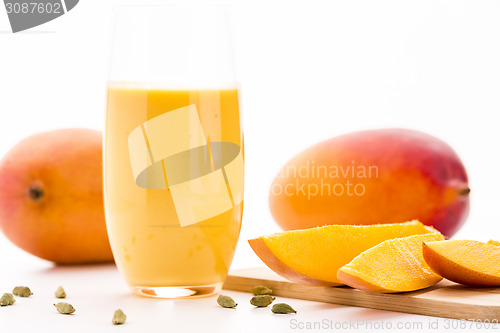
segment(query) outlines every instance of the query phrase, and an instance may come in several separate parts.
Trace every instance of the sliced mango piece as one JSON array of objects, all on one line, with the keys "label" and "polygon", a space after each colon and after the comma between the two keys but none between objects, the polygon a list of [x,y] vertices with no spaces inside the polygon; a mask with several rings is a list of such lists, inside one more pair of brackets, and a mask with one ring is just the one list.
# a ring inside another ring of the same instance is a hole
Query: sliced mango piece
[{"label": "sliced mango piece", "polygon": [[418,221],[401,223],[357,226],[351,225],[334,225],[308,229],[283,232],[248,240],[254,251],[266,265],[283,277],[291,281],[302,284],[332,286],[343,284],[337,279],[337,270],[362,252],[388,239],[420,234],[436,232],[433,228],[424,225]]},{"label": "sliced mango piece", "polygon": [[491,241],[487,243],[471,240],[446,240],[448,241],[430,242],[423,243],[423,257],[432,270],[449,280],[466,285],[474,286],[495,287],[500,286],[500,247],[496,245],[491,244]]},{"label": "sliced mango piece", "polygon": [[444,236],[438,232],[428,234],[416,235],[400,238],[385,241],[365,251],[356,257],[349,263],[338,270],[338,277],[340,281],[354,288],[360,289],[369,292],[387,293],[406,292],[422,289],[433,285],[440,281],[442,277],[432,271],[425,261],[422,255],[422,242],[431,241],[443,240]]}]

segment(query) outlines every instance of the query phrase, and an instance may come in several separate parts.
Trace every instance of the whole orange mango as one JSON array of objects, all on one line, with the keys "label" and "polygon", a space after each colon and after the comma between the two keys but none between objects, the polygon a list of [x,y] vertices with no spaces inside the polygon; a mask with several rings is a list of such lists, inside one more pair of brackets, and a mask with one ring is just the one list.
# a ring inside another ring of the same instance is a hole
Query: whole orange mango
[{"label": "whole orange mango", "polygon": [[448,237],[452,236],[461,226],[467,218],[469,210],[469,191],[467,173],[460,159],[451,147],[439,139],[421,132],[404,129],[380,129],[353,133],[333,138],[313,146],[299,154],[285,165],[275,179],[271,187],[269,201],[272,215],[279,225],[285,230],[301,229],[334,224],[368,224],[401,222],[416,219],[439,230]]},{"label": "whole orange mango", "polygon": [[98,131],[86,129],[64,129],[34,135],[21,141],[0,161],[0,228],[8,239],[25,251],[41,258],[62,264],[74,264],[112,261],[113,258],[108,239],[104,215],[102,179],[102,134]]}]

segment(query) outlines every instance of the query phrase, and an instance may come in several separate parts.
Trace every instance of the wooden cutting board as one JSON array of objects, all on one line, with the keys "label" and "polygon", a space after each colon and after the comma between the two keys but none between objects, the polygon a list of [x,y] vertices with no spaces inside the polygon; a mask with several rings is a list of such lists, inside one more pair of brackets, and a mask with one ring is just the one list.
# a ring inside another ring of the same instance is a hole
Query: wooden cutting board
[{"label": "wooden cutting board", "polygon": [[475,288],[467,287],[444,280],[432,287],[413,292],[394,294],[387,294],[369,293],[348,287],[324,287],[303,285],[291,282],[279,276],[268,268],[264,267],[231,271],[224,285],[224,289],[245,292],[251,292],[252,287],[259,285],[264,285],[272,289],[274,295],[291,298],[384,310],[431,316],[457,319],[486,320],[500,322],[500,288]]}]

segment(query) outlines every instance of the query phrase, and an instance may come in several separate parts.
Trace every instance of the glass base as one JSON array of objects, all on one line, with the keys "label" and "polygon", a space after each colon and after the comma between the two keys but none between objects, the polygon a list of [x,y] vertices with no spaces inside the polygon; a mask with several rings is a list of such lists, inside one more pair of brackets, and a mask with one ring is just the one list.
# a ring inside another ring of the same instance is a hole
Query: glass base
[{"label": "glass base", "polygon": [[214,284],[197,286],[186,286],[164,287],[145,287],[139,286],[131,287],[134,293],[140,296],[155,298],[171,299],[188,298],[195,298],[211,296],[218,293],[222,288],[222,283],[218,283]]}]

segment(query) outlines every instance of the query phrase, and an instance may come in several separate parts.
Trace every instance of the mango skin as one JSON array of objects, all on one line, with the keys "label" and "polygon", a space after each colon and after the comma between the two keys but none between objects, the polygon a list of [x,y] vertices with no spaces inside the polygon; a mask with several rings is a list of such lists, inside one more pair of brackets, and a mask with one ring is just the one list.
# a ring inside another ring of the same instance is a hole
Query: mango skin
[{"label": "mango skin", "polygon": [[104,215],[102,175],[102,134],[98,131],[86,129],[64,129],[34,135],[23,140],[10,150],[0,162],[0,229],[10,241],[22,249],[38,257],[61,264],[76,264],[114,261],[108,239]]},{"label": "mango skin", "polygon": [[456,233],[466,220],[469,212],[469,197],[468,176],[461,160],[451,147],[439,139],[421,132],[405,129],[379,129],[352,133],[333,138],[317,144],[300,153],[287,163],[278,174],[270,188],[269,203],[272,216],[284,230],[302,229],[334,224],[360,224],[393,223],[416,219],[427,225],[432,226],[449,238]]}]

